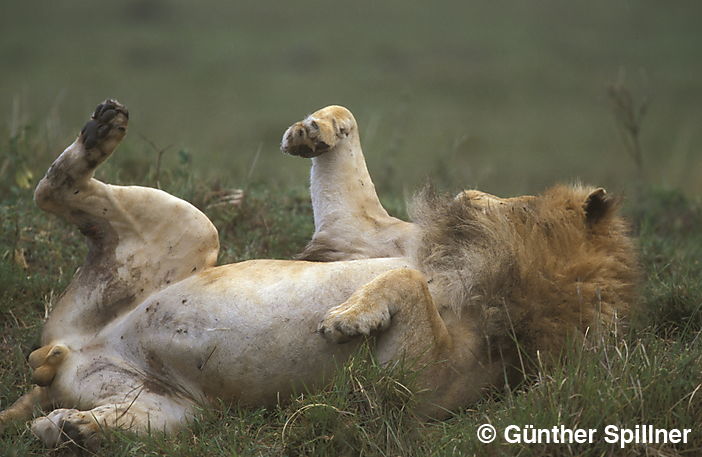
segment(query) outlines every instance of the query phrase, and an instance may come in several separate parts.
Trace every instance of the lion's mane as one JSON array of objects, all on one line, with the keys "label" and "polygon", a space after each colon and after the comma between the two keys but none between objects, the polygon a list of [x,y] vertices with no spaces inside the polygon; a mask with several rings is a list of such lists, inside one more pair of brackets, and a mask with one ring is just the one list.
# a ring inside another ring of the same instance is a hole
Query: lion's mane
[{"label": "lion's mane", "polygon": [[610,329],[628,315],[635,302],[639,268],[627,225],[618,214],[618,202],[608,197],[603,190],[578,186],[556,186],[537,197],[524,197],[493,203],[466,197],[465,193],[455,198],[426,188],[414,198],[410,215],[422,230],[413,255],[417,267],[427,275],[435,301],[440,308],[448,307],[458,314],[470,308],[479,311],[482,328],[488,338],[504,341],[508,336],[534,357],[537,351],[557,357],[568,338],[575,332],[582,333]]}]

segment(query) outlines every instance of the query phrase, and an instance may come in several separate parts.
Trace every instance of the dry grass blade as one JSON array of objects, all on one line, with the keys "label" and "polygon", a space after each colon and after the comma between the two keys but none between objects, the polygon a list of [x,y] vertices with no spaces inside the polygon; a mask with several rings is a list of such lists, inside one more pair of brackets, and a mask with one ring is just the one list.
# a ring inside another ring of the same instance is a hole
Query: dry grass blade
[{"label": "dry grass blade", "polygon": [[639,181],[639,185],[643,185],[645,178],[644,159],[641,141],[641,134],[642,124],[648,109],[649,101],[647,97],[638,103],[628,88],[627,88],[622,81],[608,85],[607,91],[617,125],[623,140],[627,154],[629,155],[634,162]]},{"label": "dry grass blade", "polygon": [[335,411],[340,414],[352,416],[355,414],[347,411],[343,411],[336,407],[335,406],[323,403],[314,403],[302,407],[293,412],[283,425],[281,433],[281,443],[284,448],[286,443],[285,438],[286,432],[291,424],[300,416],[307,410],[318,407],[323,407],[331,409]]}]

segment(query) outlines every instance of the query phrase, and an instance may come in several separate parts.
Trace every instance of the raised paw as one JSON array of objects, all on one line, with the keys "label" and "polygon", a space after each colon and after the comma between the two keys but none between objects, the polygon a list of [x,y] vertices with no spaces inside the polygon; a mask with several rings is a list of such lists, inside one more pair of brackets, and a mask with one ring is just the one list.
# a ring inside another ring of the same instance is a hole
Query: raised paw
[{"label": "raised paw", "polygon": [[327,340],[334,343],[344,343],[356,336],[368,336],[374,333],[387,329],[391,321],[390,310],[385,306],[369,301],[365,295],[353,296],[344,303],[329,310],[318,326],[318,332]]},{"label": "raised paw", "polygon": [[72,443],[82,447],[94,447],[97,443],[100,426],[90,411],[79,411],[75,409],[56,409],[46,416],[37,418],[32,422],[31,429],[34,434],[48,447],[56,447],[64,443]]},{"label": "raised paw", "polygon": [[91,116],[91,120],[87,122],[81,131],[80,138],[88,155],[93,157],[88,159],[94,161],[95,165],[113,151],[126,134],[129,116],[127,108],[115,100],[109,99],[98,105]]},{"label": "raised paw", "polygon": [[289,127],[284,134],[281,144],[281,149],[284,153],[309,158],[318,156],[335,148],[340,141],[356,133],[356,122],[349,110],[340,106],[329,106],[315,112],[302,121],[296,123]]}]

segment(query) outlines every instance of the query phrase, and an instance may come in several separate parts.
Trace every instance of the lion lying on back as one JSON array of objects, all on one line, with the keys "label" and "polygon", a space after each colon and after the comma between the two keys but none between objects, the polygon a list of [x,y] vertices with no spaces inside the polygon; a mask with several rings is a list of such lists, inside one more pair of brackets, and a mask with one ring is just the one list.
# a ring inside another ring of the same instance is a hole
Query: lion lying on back
[{"label": "lion lying on back", "polygon": [[486,388],[504,383],[505,373],[519,366],[517,343],[531,355],[537,350],[557,354],[568,335],[609,326],[631,306],[637,276],[633,247],[614,203],[601,188],[557,187],[537,197],[504,199],[469,190],[452,199],[425,192],[413,205],[413,224],[393,218],[380,205],[362,155],[357,125],[348,109],[330,106],[289,127],[283,138],[283,151],[312,159],[311,190],[315,224],[315,235],[298,261],[259,260],[214,267],[218,246],[216,230],[203,214],[187,203],[155,189],[106,185],[92,178],[95,168],[109,156],[126,133],[128,114],[124,106],[110,100],[99,106],[77,140],[57,159],[35,191],[37,205],[74,223],[88,239],[91,251],[49,318],[42,337],[44,346],[29,356],[36,388],[0,414],[0,424],[31,418],[33,406],[60,407],[33,421],[32,430],[50,447],[68,439],[92,443],[101,427],[173,432],[193,417],[198,407],[223,401],[268,406],[302,388],[321,389],[339,364],[353,353],[363,335],[375,335],[374,355],[384,364],[406,357],[423,365],[418,380],[423,390],[420,413],[438,418],[479,399]]},{"label": "lion lying on back", "polygon": [[445,321],[452,319],[478,321],[483,337],[500,339],[503,357],[516,339],[529,356],[539,351],[558,355],[568,334],[607,327],[618,318],[625,317],[634,301],[638,279],[638,264],[627,224],[618,214],[618,201],[607,195],[604,189],[581,186],[556,186],[539,195],[503,199],[477,190],[465,191],[453,198],[424,191],[416,196],[410,208],[414,225],[389,216],[380,203],[367,170],[360,144],[357,125],[351,113],[343,107],[330,106],[291,126],[283,137],[282,150],[287,153],[312,159],[311,190],[316,232],[300,258],[306,260],[329,261],[379,257],[411,257],[413,265],[427,277],[432,298]]}]

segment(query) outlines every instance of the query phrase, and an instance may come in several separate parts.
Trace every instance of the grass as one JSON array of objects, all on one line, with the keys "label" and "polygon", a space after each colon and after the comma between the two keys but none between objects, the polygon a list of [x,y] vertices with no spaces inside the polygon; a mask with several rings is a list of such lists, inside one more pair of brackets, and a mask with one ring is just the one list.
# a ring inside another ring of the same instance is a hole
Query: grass
[{"label": "grass", "polygon": [[[73,228],[39,211],[31,202],[31,190],[61,148],[70,142],[90,109],[106,96],[117,97],[131,109],[130,136],[97,176],[112,183],[158,186],[203,208],[221,233],[220,264],[255,258],[288,258],[301,250],[313,230],[307,185],[308,163],[276,153],[281,133],[291,122],[324,105],[337,102],[352,109],[358,120],[371,171],[384,203],[394,214],[405,216],[404,199],[428,177],[448,188],[476,187],[502,196],[537,192],[554,182],[581,179],[629,196],[624,205],[637,235],[645,277],[640,309],[626,333],[568,348],[566,363],[543,366],[535,376],[513,391],[500,392],[442,422],[423,423],[412,416],[412,374],[401,366],[382,369],[362,350],[324,391],[292,398],[288,404],[268,410],[246,410],[225,406],[208,412],[178,435],[138,437],[123,432],[110,433],[97,454],[113,456],[308,456],[419,456],[702,455],[702,433],[695,428],[702,417],[702,231],[702,162],[699,100],[702,95],[699,20],[702,2],[685,1],[672,8],[653,1],[595,0],[588,2],[443,2],[434,6],[418,0],[378,2],[363,0],[341,7],[316,0],[251,2],[136,0],[109,3],[80,0],[69,2],[11,2],[0,7],[0,62],[0,326],[0,409],[30,388],[26,356],[38,341],[43,319],[86,254],[82,238]],[[586,446],[480,444],[475,429],[485,422],[503,430],[508,424],[602,428],[606,424],[650,424],[666,428],[693,428],[692,441],[683,446],[630,446],[623,450],[600,441]],[[0,455],[26,456],[47,454],[22,423],[0,435]],[[247,191],[241,207],[212,206],[220,192],[242,187]],[[62,449],[50,455],[72,454],[74,450]]]},{"label": "grass", "polygon": [[[410,412],[416,396],[412,386],[413,373],[400,366],[380,368],[363,348],[324,391],[299,395],[278,408],[250,410],[226,406],[207,412],[188,428],[175,435],[138,437],[124,432],[108,433],[97,455],[124,456],[222,456],[243,455],[327,456],[348,455],[381,456],[517,455],[524,456],[571,455],[699,455],[702,451],[702,434],[695,428],[702,416],[701,368],[702,364],[702,263],[701,204],[678,191],[647,189],[625,207],[637,234],[645,276],[640,310],[627,332],[584,344],[572,344],[563,363],[541,367],[537,374],[515,390],[497,393],[446,421],[423,423]],[[61,292],[85,253],[81,237],[71,227],[39,211],[31,202],[31,188],[21,176],[38,177],[52,153],[40,131],[29,130],[6,140],[12,163],[4,169],[0,222],[0,407],[4,408],[30,386],[25,358],[38,339],[46,310]],[[254,183],[247,186],[244,205],[237,207],[210,206],[218,192],[237,184],[227,180],[203,182],[192,171],[188,153],[183,151],[177,164],[158,171],[160,187],[201,206],[219,229],[222,243],[221,264],[258,257],[289,258],[303,247],[313,229],[307,192],[302,185],[280,192]],[[622,450],[601,440],[593,445],[545,445],[507,444],[500,438],[488,446],[476,441],[477,426],[490,422],[500,431],[510,424],[550,427],[556,424],[602,430],[607,423],[629,427],[645,423],[661,428],[694,428],[687,445],[630,445]],[[122,176],[133,176],[131,182],[154,185],[157,173],[154,156],[138,161],[127,143],[125,157],[115,156],[100,174],[103,179],[124,183]],[[0,436],[0,455],[47,455],[22,423]],[[402,214],[401,197],[387,200],[393,213]],[[92,454],[86,451],[65,448],[50,455]],[[30,149],[38,159],[27,160]]]}]

